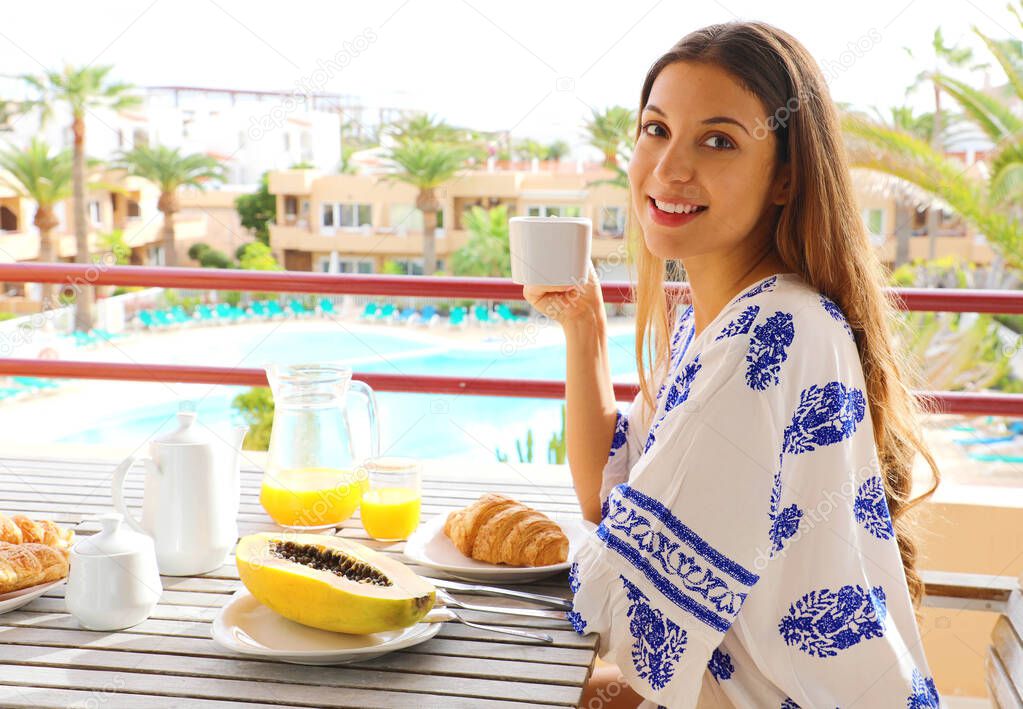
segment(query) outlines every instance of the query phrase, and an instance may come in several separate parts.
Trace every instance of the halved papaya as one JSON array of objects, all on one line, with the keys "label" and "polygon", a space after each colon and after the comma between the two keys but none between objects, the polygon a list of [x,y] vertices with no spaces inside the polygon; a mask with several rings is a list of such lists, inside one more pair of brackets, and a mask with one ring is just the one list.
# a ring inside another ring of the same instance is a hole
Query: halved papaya
[{"label": "halved papaya", "polygon": [[257,600],[281,615],[302,624],[331,631],[361,635],[411,626],[420,621],[433,607],[436,594],[434,587],[400,562],[380,554],[354,541],[331,535],[279,533],[259,533],[243,537],[236,547],[236,563],[242,582]]}]

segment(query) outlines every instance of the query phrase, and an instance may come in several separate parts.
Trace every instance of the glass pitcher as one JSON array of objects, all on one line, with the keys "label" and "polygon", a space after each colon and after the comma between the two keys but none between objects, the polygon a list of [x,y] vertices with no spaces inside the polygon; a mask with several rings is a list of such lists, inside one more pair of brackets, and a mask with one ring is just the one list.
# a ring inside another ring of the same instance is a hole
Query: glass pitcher
[{"label": "glass pitcher", "polygon": [[[346,366],[334,364],[272,364],[267,367],[267,374],[274,400],[274,414],[266,469],[262,479],[260,502],[274,521],[284,527],[304,531],[331,528],[350,517],[358,507],[363,490],[367,485],[365,472],[360,463],[362,459],[378,456],[380,439],[376,400],[373,390],[363,382],[352,380],[352,370]],[[347,396],[350,391],[365,397],[369,422],[369,445],[354,446],[347,408]]]}]

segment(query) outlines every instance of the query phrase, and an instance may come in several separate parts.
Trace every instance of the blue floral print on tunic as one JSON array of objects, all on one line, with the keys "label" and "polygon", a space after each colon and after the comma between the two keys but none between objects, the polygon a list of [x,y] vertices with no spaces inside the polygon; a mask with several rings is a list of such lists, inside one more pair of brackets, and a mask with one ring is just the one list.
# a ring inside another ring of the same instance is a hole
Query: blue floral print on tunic
[{"label": "blue floral print on tunic", "polygon": [[786,349],[791,345],[795,335],[792,315],[784,312],[776,312],[754,328],[746,358],[747,363],[746,382],[751,389],[763,391],[769,386],[776,385],[780,382],[779,376],[781,365],[787,358]]},{"label": "blue floral print on tunic", "polygon": [[886,540],[894,537],[894,530],[887,503],[883,482],[879,476],[875,475],[867,479],[858,489],[853,506],[855,519],[871,534],[879,539]]},{"label": "blue floral print on tunic", "polygon": [[783,435],[782,452],[779,456],[779,470],[775,474],[769,516],[770,523],[771,557],[782,549],[785,541],[796,534],[804,512],[796,505],[792,504],[782,509],[782,483],[781,468],[785,454],[802,454],[842,441],[855,433],[857,425],[864,419],[866,403],[863,393],[854,387],[847,387],[840,382],[834,381],[822,386],[812,385],[801,392],[799,405]]},{"label": "blue floral print on tunic", "polygon": [[911,693],[907,700],[907,709],[919,709],[940,708],[940,697],[935,685],[933,677],[924,677],[922,673],[915,667],[912,674],[912,688]]},{"label": "blue floral print on tunic", "polygon": [[778,629],[786,644],[796,647],[811,656],[822,658],[835,656],[841,651],[868,639],[883,637],[886,613],[885,595],[881,585],[866,591],[861,585],[846,585],[835,591],[825,588],[808,592],[790,606],[788,613],[779,620]]},{"label": "blue floral print on tunic", "polygon": [[760,308],[758,305],[751,305],[744,309],[742,313],[726,325],[715,339],[715,341],[747,333],[755,320]]},{"label": "blue floral print on tunic", "polygon": [[627,612],[630,632],[635,640],[632,649],[632,659],[639,678],[647,680],[653,689],[661,689],[671,680],[677,663],[684,652],[687,641],[687,633],[658,609],[652,607],[647,596],[624,576],[619,575],[626,589],[627,598],[632,602]]},{"label": "blue floral print on tunic", "polygon": [[853,332],[847,320],[841,310],[836,303],[826,296],[820,295],[820,304],[831,317],[842,325],[850,337],[854,337]]},{"label": "blue floral print on tunic", "polygon": [[717,647],[713,652],[708,664],[708,668],[713,676],[720,681],[729,679],[732,675],[734,671],[734,666],[730,655]]}]

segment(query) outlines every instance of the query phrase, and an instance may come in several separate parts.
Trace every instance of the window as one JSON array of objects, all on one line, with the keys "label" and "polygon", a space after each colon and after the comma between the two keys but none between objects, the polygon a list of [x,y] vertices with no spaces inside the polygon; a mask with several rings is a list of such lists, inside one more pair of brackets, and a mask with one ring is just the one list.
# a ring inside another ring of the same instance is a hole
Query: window
[{"label": "window", "polygon": [[301,160],[304,162],[311,162],[313,158],[312,139],[311,133],[309,131],[303,130],[300,135],[300,142]]},{"label": "window", "polygon": [[291,142],[290,135],[286,130],[283,134],[283,143],[285,151],[290,151],[291,147]]},{"label": "window", "polygon": [[863,209],[863,218],[869,234],[873,236],[883,236],[884,222],[884,210],[879,208]]},{"label": "window", "polygon": [[147,250],[147,262],[149,265],[160,266],[166,265],[164,248],[161,246],[150,246]]},{"label": "window", "polygon": [[371,204],[347,203],[323,203],[322,208],[321,226],[323,232],[332,233],[338,227],[345,229],[359,229],[372,225]]},{"label": "window", "polygon": [[600,219],[598,225],[598,232],[603,235],[612,236],[620,236],[624,235],[625,219],[624,209],[620,207],[602,207],[600,211]]},{"label": "window", "polygon": [[[372,274],[374,263],[372,259],[340,259],[338,262],[338,273],[347,273]],[[318,271],[326,273],[330,273],[330,257],[320,257],[318,261]]]},{"label": "window", "polygon": [[88,204],[88,213],[91,224],[95,226],[100,226],[102,222],[100,206],[100,202],[96,200],[90,200]]},{"label": "window", "polygon": [[288,195],[284,199],[284,209],[286,216],[293,217],[297,215],[298,202],[297,197]]},{"label": "window", "polygon": [[132,219],[136,219],[141,217],[141,209],[138,201],[132,199],[128,199],[126,205],[127,218]]},{"label": "window", "polygon": [[142,128],[136,128],[133,132],[133,147],[148,146],[149,144],[149,135],[147,130]]},{"label": "window", "polygon": [[577,217],[581,216],[581,208],[577,206],[555,205],[535,205],[527,207],[527,216],[546,217]]}]

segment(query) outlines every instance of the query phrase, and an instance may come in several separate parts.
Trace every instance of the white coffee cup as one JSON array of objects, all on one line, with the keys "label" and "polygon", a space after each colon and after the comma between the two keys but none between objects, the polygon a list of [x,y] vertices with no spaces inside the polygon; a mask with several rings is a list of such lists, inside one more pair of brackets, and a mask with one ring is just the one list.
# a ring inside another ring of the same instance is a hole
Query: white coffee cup
[{"label": "white coffee cup", "polygon": [[592,222],[589,218],[566,217],[512,217],[509,222],[509,237],[512,279],[516,283],[526,285],[572,285],[583,282],[587,275],[591,249]]}]

